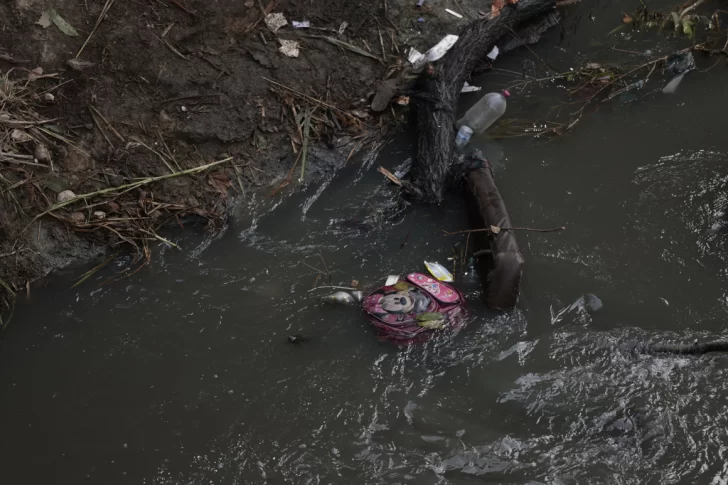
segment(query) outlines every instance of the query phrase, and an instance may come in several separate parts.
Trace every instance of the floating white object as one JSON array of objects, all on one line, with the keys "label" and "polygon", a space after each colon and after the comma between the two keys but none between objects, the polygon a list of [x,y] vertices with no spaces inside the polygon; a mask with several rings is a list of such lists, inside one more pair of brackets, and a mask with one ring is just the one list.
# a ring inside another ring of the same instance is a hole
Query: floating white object
[{"label": "floating white object", "polygon": [[463,87],[461,90],[461,93],[475,92],[479,91],[483,88],[481,87],[469,85],[466,80]]},{"label": "floating white object", "polygon": [[456,43],[459,38],[457,35],[447,35],[439,42],[431,48],[423,55],[414,49],[412,48],[409,53],[408,58],[413,65],[414,72],[419,72],[427,62],[433,62],[438,60],[444,56],[452,46]]},{"label": "floating white object", "polygon": [[386,280],[385,285],[386,286],[391,286],[395,284],[399,281],[399,275],[389,275]]},{"label": "floating white object", "polygon": [[415,64],[419,61],[424,58],[424,55],[415,49],[414,48],[410,48],[410,50],[408,54],[408,61],[414,65]]},{"label": "floating white object", "polygon": [[492,60],[495,60],[499,54],[499,50],[497,46],[494,46],[492,50],[487,54],[487,57]]},{"label": "floating white object", "polygon": [[429,272],[439,281],[450,282],[454,280],[453,276],[445,267],[438,263],[425,261],[424,263]]},{"label": "floating white object", "polygon": [[462,18],[464,17],[460,14],[450,9],[445,9],[446,12],[458,18]]},{"label": "floating white object", "polygon": [[296,29],[306,28],[310,28],[310,21],[292,21],[291,23],[293,28]]}]

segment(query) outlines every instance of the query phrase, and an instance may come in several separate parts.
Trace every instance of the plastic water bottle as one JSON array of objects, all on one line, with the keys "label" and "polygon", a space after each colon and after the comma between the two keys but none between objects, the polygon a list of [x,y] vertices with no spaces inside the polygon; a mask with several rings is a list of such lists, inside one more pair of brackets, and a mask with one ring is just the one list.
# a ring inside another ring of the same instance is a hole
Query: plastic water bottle
[{"label": "plastic water bottle", "polygon": [[466,145],[469,141],[474,131],[469,127],[464,125],[460,127],[460,128],[456,136],[455,143],[456,148],[461,148]]},{"label": "plastic water bottle", "polygon": [[489,93],[484,96],[473,106],[464,115],[455,125],[459,128],[465,126],[469,127],[474,133],[482,133],[504,114],[506,107],[506,98],[511,95],[506,89],[500,93]]}]

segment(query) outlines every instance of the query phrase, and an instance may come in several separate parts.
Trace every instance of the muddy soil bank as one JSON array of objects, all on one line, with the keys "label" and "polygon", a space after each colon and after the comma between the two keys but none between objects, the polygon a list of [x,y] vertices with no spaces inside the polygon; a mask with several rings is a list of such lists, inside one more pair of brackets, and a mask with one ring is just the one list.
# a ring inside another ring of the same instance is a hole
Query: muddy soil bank
[{"label": "muddy soil bank", "polygon": [[[190,216],[207,219],[212,230],[220,229],[229,206],[257,191],[278,197],[295,188],[304,138],[304,117],[308,111],[311,144],[306,177],[334,169],[374,138],[382,137],[395,119],[404,119],[404,107],[396,107],[380,115],[368,111],[369,101],[381,79],[402,75],[406,48],[413,46],[423,51],[442,35],[455,32],[479,15],[480,2],[460,0],[419,8],[410,1],[363,2],[350,0],[303,1],[181,0],[134,1],[14,0],[0,4],[0,17],[6,19],[0,31],[0,113],[4,116],[0,149],[0,280],[17,291],[52,270],[126,246],[148,259],[150,242],[170,243],[156,231],[166,224],[184,225]],[[290,23],[274,33],[265,24],[263,13],[281,12]],[[294,59],[279,52],[282,40],[298,41],[301,53]],[[59,194],[69,189],[77,198],[63,208],[57,208]],[[70,36],[54,22],[51,9],[78,33]],[[310,21],[311,29],[292,29],[293,21]],[[224,161],[199,172],[186,172],[216,161]],[[445,7],[462,14],[462,19],[445,12]],[[46,147],[48,156],[37,156]]]}]

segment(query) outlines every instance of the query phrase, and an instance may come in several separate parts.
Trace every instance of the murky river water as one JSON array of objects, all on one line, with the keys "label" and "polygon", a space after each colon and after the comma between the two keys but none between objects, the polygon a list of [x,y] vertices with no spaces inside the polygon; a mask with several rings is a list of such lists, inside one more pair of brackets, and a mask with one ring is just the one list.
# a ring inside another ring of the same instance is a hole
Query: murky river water
[{"label": "murky river water", "polygon": [[[518,137],[487,146],[492,155],[502,151],[497,177],[515,225],[539,227],[569,226],[563,233],[518,235],[527,263],[520,308],[505,314],[489,313],[480,301],[480,287],[474,279],[460,282],[474,317],[460,334],[401,350],[376,340],[357,308],[322,305],[311,288],[324,258],[335,284],[380,285],[387,274],[421,270],[424,259],[446,262],[457,240],[438,231],[467,227],[462,202],[455,196],[440,208],[412,207],[398,222],[369,231],[339,222],[371,212],[368,197],[385,197],[388,190],[374,169],[380,164],[391,167],[408,157],[407,140],[392,140],[371,164],[353,163],[322,185],[318,183],[272,208],[268,200],[249,201],[257,217],[235,217],[224,236],[207,240],[193,234],[174,235],[186,252],[158,248],[151,267],[120,283],[98,285],[119,268],[108,268],[76,289],[68,289],[79,268],[56,277],[18,308],[0,351],[0,459],[4,483],[234,484],[403,483],[424,484],[727,483],[728,479],[728,356],[655,357],[608,350],[616,340],[657,341],[728,337],[724,323],[728,308],[727,233],[710,230],[728,199],[728,140],[724,134],[728,72],[723,65],[689,75],[674,96],[658,92],[668,78],[659,74],[634,103],[612,105],[587,116],[572,134],[545,144]],[[568,18],[566,40],[537,47],[538,54],[565,68],[592,53],[606,57],[604,35],[615,26],[615,12],[635,8],[627,2],[606,6],[588,2],[580,8],[581,23]],[[509,116],[525,117],[547,112],[555,87],[510,100]],[[585,293],[597,294],[605,306],[596,313],[570,311],[554,316]],[[657,40],[636,38],[620,42],[637,50],[655,48]],[[527,52],[502,59],[502,68],[519,70]],[[482,80],[487,89],[508,85],[509,77],[490,75]],[[297,332],[310,338],[300,345],[289,345],[286,337]],[[698,59],[701,69],[715,61]]]}]

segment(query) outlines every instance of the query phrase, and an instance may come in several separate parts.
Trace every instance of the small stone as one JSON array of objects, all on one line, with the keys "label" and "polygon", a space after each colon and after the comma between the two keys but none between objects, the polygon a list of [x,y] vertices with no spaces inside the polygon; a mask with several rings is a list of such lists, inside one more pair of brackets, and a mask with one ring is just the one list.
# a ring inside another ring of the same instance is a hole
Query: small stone
[{"label": "small stone", "polygon": [[70,190],[65,190],[61,192],[60,192],[57,197],[57,202],[62,203],[75,198],[76,197],[75,193]]},{"label": "small stone", "polygon": [[93,214],[93,219],[96,220],[104,220],[106,217],[106,213],[102,211],[94,211]]},{"label": "small stone", "polygon": [[34,157],[40,162],[45,163],[49,163],[51,160],[51,156],[49,151],[47,147],[42,143],[38,143],[35,148]]},{"label": "small stone", "polygon": [[11,133],[11,140],[16,143],[25,143],[32,140],[32,137],[28,133],[23,130],[19,129],[14,129]]},{"label": "small stone", "polygon": [[181,106],[181,108],[180,108],[182,112],[187,112],[187,110],[188,110],[186,106]]},{"label": "small stone", "polygon": [[86,222],[86,218],[84,214],[80,212],[75,212],[70,214],[70,218],[74,223],[78,224],[82,224]]},{"label": "small stone", "polygon": [[55,96],[51,93],[46,93],[43,95],[43,99],[45,103],[51,104],[55,102]]}]

